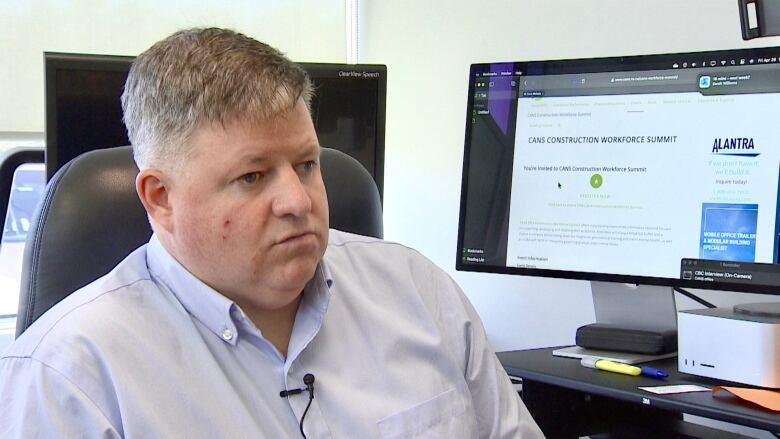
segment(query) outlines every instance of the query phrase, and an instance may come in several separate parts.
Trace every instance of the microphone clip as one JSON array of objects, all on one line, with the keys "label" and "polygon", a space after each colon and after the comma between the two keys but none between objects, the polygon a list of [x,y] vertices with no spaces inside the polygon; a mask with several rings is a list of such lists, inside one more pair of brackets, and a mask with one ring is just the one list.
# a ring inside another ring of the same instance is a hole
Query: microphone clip
[{"label": "microphone clip", "polygon": [[280,391],[279,395],[283,398],[286,397],[299,394],[305,391],[308,391],[310,395],[310,399],[313,399],[314,395],[314,386],[313,386],[315,379],[314,374],[308,373],[303,376],[303,381],[306,386],[305,388],[300,388],[285,390]]},{"label": "microphone clip", "polygon": [[280,397],[287,397],[292,395],[296,395],[303,392],[303,391],[307,389],[299,388],[295,388],[297,389],[284,390],[280,391]]}]

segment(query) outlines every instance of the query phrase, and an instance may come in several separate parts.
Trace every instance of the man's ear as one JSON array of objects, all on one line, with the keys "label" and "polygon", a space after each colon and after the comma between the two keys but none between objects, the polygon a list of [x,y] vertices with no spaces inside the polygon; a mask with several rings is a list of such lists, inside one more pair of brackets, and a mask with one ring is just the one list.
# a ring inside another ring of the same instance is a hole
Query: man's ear
[{"label": "man's ear", "polygon": [[169,233],[173,233],[173,207],[170,202],[170,182],[166,176],[159,171],[154,169],[147,169],[139,172],[136,178],[136,189],[139,197],[143,205],[149,216]]}]

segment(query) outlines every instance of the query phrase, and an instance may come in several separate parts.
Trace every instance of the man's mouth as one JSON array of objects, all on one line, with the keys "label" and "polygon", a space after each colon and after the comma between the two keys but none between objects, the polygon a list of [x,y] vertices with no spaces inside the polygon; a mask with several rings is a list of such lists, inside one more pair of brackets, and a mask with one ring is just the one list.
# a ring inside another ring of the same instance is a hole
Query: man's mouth
[{"label": "man's mouth", "polygon": [[281,239],[276,242],[276,244],[292,244],[306,239],[310,237],[314,237],[316,235],[310,231],[302,231],[304,232],[299,232],[291,234],[285,236]]}]

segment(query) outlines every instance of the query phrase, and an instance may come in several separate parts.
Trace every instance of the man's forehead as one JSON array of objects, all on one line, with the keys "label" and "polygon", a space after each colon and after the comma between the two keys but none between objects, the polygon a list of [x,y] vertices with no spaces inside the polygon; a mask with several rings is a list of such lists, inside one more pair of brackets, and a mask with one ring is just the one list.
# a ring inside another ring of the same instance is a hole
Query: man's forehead
[{"label": "man's forehead", "polygon": [[208,138],[213,142],[223,143],[237,147],[246,147],[252,149],[264,146],[271,146],[277,143],[293,146],[297,149],[304,149],[312,147],[318,147],[317,135],[310,120],[293,120],[287,115],[283,121],[274,119],[257,121],[253,120],[237,120],[224,124],[218,123],[202,124],[195,131],[196,136]]}]

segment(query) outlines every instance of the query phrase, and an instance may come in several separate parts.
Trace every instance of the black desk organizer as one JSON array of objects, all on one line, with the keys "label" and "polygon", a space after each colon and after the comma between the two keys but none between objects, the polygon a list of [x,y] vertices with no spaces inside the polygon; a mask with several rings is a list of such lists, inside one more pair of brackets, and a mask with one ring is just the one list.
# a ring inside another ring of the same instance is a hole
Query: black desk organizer
[{"label": "black desk organizer", "polygon": [[596,323],[583,326],[577,329],[575,340],[576,344],[583,348],[590,349],[658,355],[675,352],[677,348],[677,332],[672,330],[664,331],[656,331],[633,329],[629,329],[607,324]]}]

